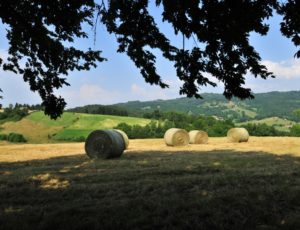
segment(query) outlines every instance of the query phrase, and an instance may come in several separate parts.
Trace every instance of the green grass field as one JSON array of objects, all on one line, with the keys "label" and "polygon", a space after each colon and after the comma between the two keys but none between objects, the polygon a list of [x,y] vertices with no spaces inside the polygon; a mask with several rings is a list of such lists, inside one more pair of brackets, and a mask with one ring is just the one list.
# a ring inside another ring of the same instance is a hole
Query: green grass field
[{"label": "green grass field", "polygon": [[66,112],[62,115],[62,117],[56,120],[52,120],[47,116],[44,115],[43,112],[34,112],[29,115],[20,121],[16,122],[8,122],[2,125],[1,133],[5,133],[14,132],[18,133],[23,134],[26,139],[31,143],[44,143],[62,141],[75,141],[82,140],[92,131],[98,129],[110,129],[116,126],[120,123],[124,122],[130,125],[134,125],[137,124],[142,126],[147,124],[151,121],[147,119],[128,117],[117,116],[107,115],[99,115],[85,114]]}]

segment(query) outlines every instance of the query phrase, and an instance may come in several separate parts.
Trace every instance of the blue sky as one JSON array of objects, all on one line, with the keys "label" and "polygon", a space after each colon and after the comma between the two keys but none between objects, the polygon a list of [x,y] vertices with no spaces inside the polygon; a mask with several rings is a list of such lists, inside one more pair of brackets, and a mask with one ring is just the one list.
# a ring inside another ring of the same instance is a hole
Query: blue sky
[{"label": "blue sky", "polygon": [[[108,58],[107,62],[99,63],[97,68],[87,72],[74,72],[70,73],[67,79],[71,86],[62,88],[57,93],[65,98],[69,107],[78,106],[88,104],[109,104],[134,100],[139,100],[143,101],[148,100],[177,98],[181,96],[178,93],[180,84],[172,65],[161,57],[158,51],[157,68],[164,81],[170,84],[170,89],[161,89],[157,86],[152,86],[146,83],[140,74],[139,71],[125,54],[116,53],[117,46],[114,36],[107,33],[102,25],[98,25],[96,41],[94,45],[93,31],[88,27],[84,28],[91,33],[91,39],[81,40],[76,40],[75,46],[84,49],[91,48],[103,51],[102,56]],[[293,58],[294,54],[297,50],[289,40],[281,35],[279,30],[280,16],[275,16],[269,20],[270,25],[270,30],[267,36],[263,37],[253,33],[250,38],[251,44],[255,47],[262,57],[262,63],[266,65],[270,71],[274,72],[277,78],[265,80],[257,78],[257,79],[250,75],[246,75],[246,86],[250,87],[256,93],[274,91],[280,91],[299,90],[300,76],[300,61]],[[40,103],[40,99],[37,93],[31,92],[27,83],[24,83],[21,76],[0,70],[0,88],[2,88],[4,97],[1,102],[5,107],[10,103],[27,103],[31,104]],[[173,44],[181,45],[181,37],[176,37],[173,33],[172,29],[167,23],[163,23],[159,20],[160,10],[152,6],[151,10],[156,16],[155,18],[161,29],[166,34]],[[6,40],[2,36],[0,43],[0,56],[5,58],[7,54],[8,45]],[[209,92],[222,93],[223,89],[222,84],[215,88],[209,87],[202,87],[200,92]],[[5,34],[5,27],[0,23],[0,34]],[[194,41],[189,41],[187,46],[192,46]]]}]

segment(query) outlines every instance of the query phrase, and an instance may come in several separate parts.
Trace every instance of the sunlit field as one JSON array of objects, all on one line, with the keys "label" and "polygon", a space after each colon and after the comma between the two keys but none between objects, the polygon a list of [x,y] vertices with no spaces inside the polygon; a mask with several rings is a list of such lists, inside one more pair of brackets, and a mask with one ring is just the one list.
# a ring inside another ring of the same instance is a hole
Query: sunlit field
[{"label": "sunlit field", "polygon": [[166,147],[162,139],[133,140],[121,158],[108,160],[91,160],[84,154],[84,143],[68,144],[35,144],[15,145],[2,142],[0,148],[0,229],[199,229],[300,229],[300,138],[276,137],[251,137],[248,143],[228,143],[226,138],[210,138],[207,145],[190,145],[186,147]]},{"label": "sunlit field", "polygon": [[42,112],[38,111],[30,114],[21,120],[16,122],[7,122],[1,125],[2,130],[0,131],[3,133],[8,133],[13,132],[22,134],[25,136],[29,143],[45,143],[63,141],[69,140],[69,142],[77,138],[83,137],[87,137],[90,132],[96,129],[107,129],[112,128],[120,123],[124,122],[130,125],[137,125],[137,124],[142,126],[148,124],[151,120],[142,118],[119,116],[106,115],[90,114],[86,114],[66,112],[60,118],[56,120],[52,120]]}]

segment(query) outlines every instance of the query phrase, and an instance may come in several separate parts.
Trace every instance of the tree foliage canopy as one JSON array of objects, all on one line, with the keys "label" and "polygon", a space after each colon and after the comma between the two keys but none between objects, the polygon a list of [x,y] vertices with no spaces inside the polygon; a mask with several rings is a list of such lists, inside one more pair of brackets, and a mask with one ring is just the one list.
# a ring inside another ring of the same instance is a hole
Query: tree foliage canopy
[{"label": "tree foliage canopy", "polygon": [[[95,51],[89,50],[85,52],[69,45],[73,43],[75,38],[84,38],[88,36],[82,29],[82,23],[87,23],[92,25],[95,6],[94,0],[71,1],[51,0],[38,0],[34,1],[26,0],[6,0],[0,2],[0,17],[3,24],[8,25],[6,36],[9,42],[8,58],[3,64],[3,70],[11,71],[23,75],[24,82],[28,82],[32,91],[37,91],[42,99],[46,114],[49,114],[53,118],[60,116],[66,104],[63,98],[55,96],[54,90],[68,84],[66,80],[63,76],[74,70],[88,70],[92,67],[95,67],[97,61],[103,61],[99,51]],[[3,61],[4,60],[0,60],[0,65]]]},{"label": "tree foliage canopy", "polygon": [[[183,39],[194,39],[199,44],[191,49],[185,49],[184,45],[177,48],[160,30],[149,10],[150,0],[114,0],[98,2],[91,0],[71,0],[67,1],[59,0],[11,0],[0,2],[0,17],[3,23],[8,25],[7,36],[9,43],[9,56],[7,60],[0,60],[3,69],[15,72],[23,75],[24,81],[29,82],[32,91],[38,91],[43,101],[45,112],[53,118],[59,117],[65,105],[65,101],[61,98],[55,96],[53,89],[68,85],[65,78],[61,77],[73,70],[88,70],[105,59],[100,56],[100,51],[83,51],[71,46],[75,38],[89,36],[82,30],[82,23],[92,24],[98,21],[107,28],[108,32],[115,35],[119,44],[118,52],[125,52],[139,69],[146,82],[158,85],[163,88],[168,87],[156,70],[156,57],[152,49],[159,49],[165,58],[172,62],[179,78],[183,83],[179,93],[192,97],[200,97],[199,86],[216,85],[212,78],[224,83],[224,96],[229,99],[234,96],[244,99],[254,97],[250,89],[244,87],[246,73],[250,72],[256,77],[266,78],[274,76],[260,63],[261,59],[255,48],[249,43],[250,32],[255,32],[261,35],[266,35],[270,26],[265,21],[276,12],[284,17],[281,23],[281,31],[284,36],[291,39],[296,46],[300,46],[300,2],[295,0],[278,1],[274,0],[191,0],[187,1],[177,0],[170,1],[164,0],[155,0],[156,6],[162,8],[162,20],[171,24],[175,34],[183,35]],[[300,58],[300,50],[294,55]],[[204,74],[208,73],[213,77],[208,77]]]}]

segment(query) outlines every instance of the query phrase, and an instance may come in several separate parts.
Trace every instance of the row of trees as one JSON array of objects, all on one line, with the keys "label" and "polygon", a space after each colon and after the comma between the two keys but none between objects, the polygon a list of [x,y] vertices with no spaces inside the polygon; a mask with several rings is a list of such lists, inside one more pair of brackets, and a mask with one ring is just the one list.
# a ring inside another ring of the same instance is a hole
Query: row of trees
[{"label": "row of trees", "polygon": [[[17,108],[27,108],[29,110],[42,110],[44,109],[42,105],[40,104],[33,104],[35,105],[26,104],[16,103],[14,107]],[[11,108],[11,105],[10,106]]]},{"label": "row of trees", "polygon": [[248,124],[242,126],[247,129],[250,135],[255,136],[290,136],[293,134],[290,132],[280,131],[275,128],[274,126],[270,126],[265,124]]},{"label": "row of trees", "polygon": [[80,113],[95,114],[100,114],[113,115],[124,116],[128,116],[128,114],[127,110],[120,108],[116,106],[95,105],[94,105],[85,105],[87,106],[72,108],[74,109],[70,109],[67,111]]},{"label": "row of trees", "polygon": [[5,108],[3,112],[1,113],[0,114],[0,121],[16,121],[20,120],[27,115],[28,115],[28,108],[24,107],[14,106],[12,104],[8,106],[10,107]]},{"label": "row of trees", "polygon": [[170,128],[174,127],[181,128],[188,130],[188,131],[196,129],[203,130],[208,132],[209,136],[225,136],[228,129],[229,129],[235,126],[231,120],[218,120],[217,118],[206,116],[201,116],[189,115],[181,113],[171,112],[161,113],[157,111],[153,111],[153,113],[148,113],[145,117],[153,119],[149,124],[145,126],[135,125],[131,126],[123,122],[114,128],[120,129],[126,132],[129,138],[159,138],[163,137],[165,132]]},{"label": "row of trees", "polygon": [[[135,139],[136,138],[162,138],[165,132],[170,128],[174,127],[186,129],[188,131],[196,129],[197,130],[203,130],[207,132],[209,136],[214,137],[226,136],[228,130],[236,125],[230,120],[223,120],[216,117],[208,116],[199,116],[183,114],[182,113],[170,112],[162,113],[157,110],[150,113],[145,114],[144,117],[148,118],[153,119],[149,124],[145,126],[135,125],[131,126],[125,123],[121,123],[114,128],[120,129],[124,131],[128,134],[129,138]],[[300,136],[300,125],[296,125],[292,127],[291,132],[286,132],[277,130],[274,126],[270,126],[265,124],[249,124],[242,126],[247,129],[250,135],[255,136]]]},{"label": "row of trees", "polygon": [[0,134],[0,140],[2,140],[15,143],[23,143],[27,142],[27,141],[22,134],[14,133],[11,133],[7,134]]}]

